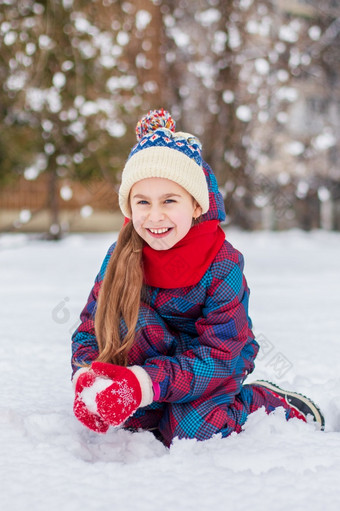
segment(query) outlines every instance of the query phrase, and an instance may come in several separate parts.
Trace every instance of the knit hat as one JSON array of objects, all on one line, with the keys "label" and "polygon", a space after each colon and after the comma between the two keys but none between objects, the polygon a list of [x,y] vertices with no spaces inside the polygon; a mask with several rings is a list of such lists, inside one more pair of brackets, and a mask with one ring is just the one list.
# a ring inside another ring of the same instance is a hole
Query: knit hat
[{"label": "knit hat", "polygon": [[137,123],[136,132],[138,142],[131,151],[122,174],[122,180],[119,192],[119,206],[126,217],[131,218],[131,212],[129,204],[129,196],[132,186],[142,179],[154,177],[164,178],[174,181],[185,189],[195,199],[202,209],[202,215],[209,210],[209,195],[207,181],[202,166],[201,145],[198,139],[192,134],[181,132],[175,132],[175,123],[169,113],[163,109],[158,110],[152,110]]}]

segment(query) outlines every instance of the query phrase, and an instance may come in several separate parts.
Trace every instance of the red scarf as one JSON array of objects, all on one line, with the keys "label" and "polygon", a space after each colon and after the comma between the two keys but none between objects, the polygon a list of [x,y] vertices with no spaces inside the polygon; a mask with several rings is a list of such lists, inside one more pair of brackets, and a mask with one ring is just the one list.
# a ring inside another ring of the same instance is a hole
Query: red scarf
[{"label": "red scarf", "polygon": [[225,234],[220,226],[218,220],[211,220],[196,225],[191,228],[185,237],[170,249],[166,250],[154,250],[149,245],[145,245],[143,249],[144,281],[147,285],[169,289],[191,286],[196,284],[200,281],[219,251],[225,239]]}]

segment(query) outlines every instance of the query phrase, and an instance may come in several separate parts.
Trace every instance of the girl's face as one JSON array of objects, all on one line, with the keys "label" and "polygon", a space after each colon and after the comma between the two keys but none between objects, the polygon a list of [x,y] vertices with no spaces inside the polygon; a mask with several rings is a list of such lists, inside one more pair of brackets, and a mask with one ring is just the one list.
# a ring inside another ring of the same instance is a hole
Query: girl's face
[{"label": "girl's face", "polygon": [[132,214],[132,220],[134,227],[137,232],[145,241],[149,245],[156,250],[166,250],[171,248],[187,234],[191,227],[193,218],[200,216],[202,212],[201,208],[187,191],[182,187],[173,181],[163,178],[146,178],[135,183],[131,189],[130,196],[130,202]]}]

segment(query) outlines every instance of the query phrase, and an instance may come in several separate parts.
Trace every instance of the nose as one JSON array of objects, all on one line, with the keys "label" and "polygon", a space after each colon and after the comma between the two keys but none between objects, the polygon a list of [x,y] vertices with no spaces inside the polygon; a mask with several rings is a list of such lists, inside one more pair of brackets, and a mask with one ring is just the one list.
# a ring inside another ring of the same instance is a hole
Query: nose
[{"label": "nose", "polygon": [[165,215],[162,209],[159,205],[152,205],[152,206],[149,211],[148,218],[151,222],[156,223],[160,222],[160,221],[164,220]]}]

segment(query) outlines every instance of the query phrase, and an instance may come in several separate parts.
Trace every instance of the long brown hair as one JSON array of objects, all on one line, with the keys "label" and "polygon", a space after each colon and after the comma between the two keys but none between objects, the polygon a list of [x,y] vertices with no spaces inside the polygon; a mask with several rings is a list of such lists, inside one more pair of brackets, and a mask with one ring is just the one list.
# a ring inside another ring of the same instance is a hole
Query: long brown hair
[{"label": "long brown hair", "polygon": [[[115,248],[108,264],[99,294],[95,319],[95,330],[99,351],[98,361],[127,366],[128,353],[132,346],[135,338],[135,332],[140,304],[143,281],[142,256],[143,241],[134,228],[131,220],[121,230]],[[120,338],[120,323],[123,318],[127,331],[123,339]]]}]

